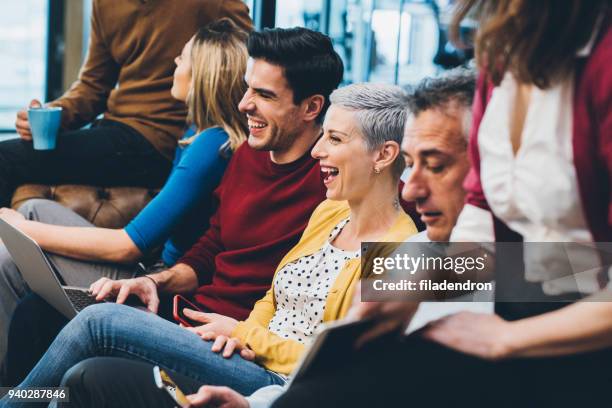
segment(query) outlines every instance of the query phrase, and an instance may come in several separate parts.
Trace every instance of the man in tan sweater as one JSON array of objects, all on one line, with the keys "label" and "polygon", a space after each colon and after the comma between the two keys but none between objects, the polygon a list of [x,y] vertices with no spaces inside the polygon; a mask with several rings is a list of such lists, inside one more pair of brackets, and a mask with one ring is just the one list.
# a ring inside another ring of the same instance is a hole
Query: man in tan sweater
[{"label": "man in tan sweater", "polygon": [[[32,149],[31,133],[25,108],[17,114],[16,128],[21,138],[0,143],[0,207],[8,205],[13,191],[18,185],[26,182],[110,185],[137,185],[151,187],[161,185],[167,176],[176,145],[185,128],[186,106],[171,97],[170,90],[173,82],[174,58],[179,55],[183,46],[199,27],[222,17],[229,17],[241,28],[249,31],[252,27],[247,6],[240,0],[93,0],[91,32],[88,54],[79,74],[79,78],[63,96],[48,105],[62,106],[62,130],[58,136],[56,150],[38,151]],[[90,122],[91,128],[79,129]],[[31,106],[41,104],[34,100]],[[103,119],[96,119],[102,113]]]}]

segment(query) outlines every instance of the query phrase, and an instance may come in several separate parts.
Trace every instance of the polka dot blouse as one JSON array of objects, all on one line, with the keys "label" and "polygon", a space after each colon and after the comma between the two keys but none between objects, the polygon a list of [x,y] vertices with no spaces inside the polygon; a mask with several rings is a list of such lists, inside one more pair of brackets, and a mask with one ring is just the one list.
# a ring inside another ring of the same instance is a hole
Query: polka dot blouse
[{"label": "polka dot blouse", "polygon": [[304,344],[308,343],[310,338],[321,323],[323,318],[327,296],[336,278],[348,260],[360,257],[360,251],[347,251],[334,247],[331,243],[349,221],[348,217],[339,223],[332,231],[328,239],[320,250],[312,255],[304,256],[284,266],[276,275],[274,281],[274,294],[276,301],[276,311],[268,326],[269,330],[281,337],[298,341]]}]

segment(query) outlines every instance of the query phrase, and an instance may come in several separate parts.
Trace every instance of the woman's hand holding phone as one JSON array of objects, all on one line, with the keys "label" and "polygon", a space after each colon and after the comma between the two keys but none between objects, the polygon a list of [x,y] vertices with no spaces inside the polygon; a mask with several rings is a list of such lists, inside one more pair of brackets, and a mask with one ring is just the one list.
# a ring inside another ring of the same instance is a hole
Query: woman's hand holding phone
[{"label": "woman's hand holding phone", "polygon": [[195,305],[180,295],[175,295],[174,300],[173,309],[174,319],[184,327],[197,334],[201,335],[208,332],[212,332],[218,335],[230,336],[238,323],[236,319],[215,313],[206,313],[202,311]]},{"label": "woman's hand holding phone", "polygon": [[200,322],[196,320],[192,320],[189,316],[185,314],[185,310],[189,310],[200,311],[200,309],[184,297],[180,295],[175,295],[173,301],[173,317],[183,328],[200,326]]},{"label": "woman's hand holding phone", "polygon": [[197,326],[195,325],[189,329],[199,335],[209,332],[213,332],[217,335],[231,336],[238,322],[237,320],[226,316],[214,313],[206,313],[186,308],[185,307],[182,311],[189,320],[193,322],[203,323]]},{"label": "woman's hand holding phone", "polygon": [[[184,328],[196,334],[205,341],[214,341],[211,350],[217,353],[222,352],[223,357],[230,358],[235,352],[239,352],[240,356],[246,360],[253,361],[255,358],[255,353],[250,349],[241,343],[238,339],[231,336],[238,322],[237,320],[226,316],[214,313],[206,313],[201,311],[194,305],[180,295],[176,295],[174,299],[174,317]],[[198,323],[204,323],[199,326]]]}]

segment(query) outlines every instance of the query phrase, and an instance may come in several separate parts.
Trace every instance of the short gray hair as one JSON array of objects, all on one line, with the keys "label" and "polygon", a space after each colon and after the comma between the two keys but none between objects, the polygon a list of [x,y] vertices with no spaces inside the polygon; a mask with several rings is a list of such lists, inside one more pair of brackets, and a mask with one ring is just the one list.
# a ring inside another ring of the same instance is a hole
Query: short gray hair
[{"label": "short gray hair", "polygon": [[463,110],[462,118],[463,132],[465,139],[469,138],[469,132],[471,124],[471,110],[476,84],[476,71],[473,69],[463,68],[459,67],[445,72],[439,76],[424,79],[415,86],[407,90],[411,96],[409,106],[411,112],[415,117],[426,110],[437,109],[446,112],[452,104],[457,105]]},{"label": "short gray hair", "polygon": [[[410,96],[406,91],[397,86],[380,84],[363,83],[361,84],[354,84],[335,90],[330,96],[331,104],[354,112],[358,128],[363,135],[368,149],[373,150],[381,146],[387,141],[393,141],[401,145],[405,125],[409,114],[408,107]],[[399,178],[405,166],[405,162],[402,156],[398,155],[392,166],[392,176]]]}]

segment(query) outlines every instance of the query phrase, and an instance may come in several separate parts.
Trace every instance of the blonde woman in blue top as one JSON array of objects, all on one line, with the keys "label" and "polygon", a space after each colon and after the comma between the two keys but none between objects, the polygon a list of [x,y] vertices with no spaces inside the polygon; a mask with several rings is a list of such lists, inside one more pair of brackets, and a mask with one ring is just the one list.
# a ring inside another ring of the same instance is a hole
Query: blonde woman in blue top
[{"label": "blonde woman in blue top", "polygon": [[[45,200],[32,200],[24,204],[18,212],[8,209],[0,209],[0,218],[11,223],[31,237],[44,249],[66,284],[86,287],[101,277],[118,278],[129,278],[145,272],[135,264],[144,257],[152,254],[163,245],[160,260],[147,267],[146,273],[172,266],[208,227],[208,221],[213,210],[212,193],[220,181],[232,152],[245,140],[248,131],[246,119],[236,108],[246,89],[244,78],[248,54],[246,47],[247,34],[239,30],[229,19],[222,19],[199,30],[184,47],[181,54],[175,58],[176,66],[171,94],[188,105],[191,128],[179,144],[170,176],[159,194],[123,229],[96,228],[72,211],[54,202]],[[4,247],[0,244],[0,360],[3,354],[8,323],[16,304],[28,291],[22,278]],[[16,360],[19,353],[11,353],[10,360]]]}]

